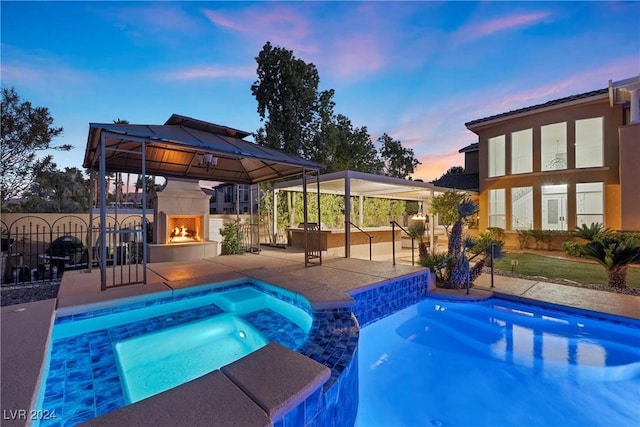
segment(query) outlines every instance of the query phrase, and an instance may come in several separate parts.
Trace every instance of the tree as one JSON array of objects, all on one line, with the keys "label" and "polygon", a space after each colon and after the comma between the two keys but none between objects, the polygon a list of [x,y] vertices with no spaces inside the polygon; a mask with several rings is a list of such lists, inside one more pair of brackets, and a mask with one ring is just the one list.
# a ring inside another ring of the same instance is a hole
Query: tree
[{"label": "tree", "polygon": [[447,236],[449,236],[449,228],[457,221],[459,216],[457,207],[459,202],[464,198],[464,194],[453,190],[451,190],[434,197],[429,208],[430,213],[438,215],[438,223],[444,226]]},{"label": "tree", "polygon": [[383,164],[380,159],[366,127],[354,127],[348,117],[338,114],[333,124],[326,129],[324,134],[325,152],[325,163],[327,165],[326,172],[332,172],[343,170],[351,170],[379,174],[383,172]]},{"label": "tree", "polygon": [[63,133],[63,127],[53,127],[53,119],[46,107],[33,107],[29,101],[23,101],[13,88],[2,88],[0,154],[0,166],[2,177],[0,181],[1,201],[3,205],[12,198],[18,196],[30,186],[39,172],[56,169],[52,161],[52,155],[45,155],[39,159],[38,154],[45,150],[69,151],[73,146],[66,144],[56,146],[52,144],[53,139]]},{"label": "tree", "polygon": [[[479,240],[465,237],[463,231],[464,224],[478,211],[478,205],[465,194],[453,191],[449,191],[434,198],[430,208],[431,213],[437,214],[441,224],[446,223],[452,227],[448,235],[449,240],[447,256],[438,261],[439,265],[434,267],[438,270],[445,271],[441,275],[448,282],[441,285],[453,288],[462,288],[466,286],[467,280],[471,283],[479,276],[486,262],[490,257],[491,244],[495,244],[494,258],[500,258],[501,254],[502,243],[488,235]],[[427,258],[421,260],[421,264],[425,266],[431,264],[431,260]],[[480,257],[472,267],[470,260]],[[475,254],[470,253],[476,246]]]},{"label": "tree", "polygon": [[586,244],[576,244],[579,254],[596,261],[606,269],[609,286],[616,288],[625,288],[628,265],[633,262],[640,261],[640,235],[633,233],[616,232],[606,227],[601,223],[592,223],[589,225],[583,224],[575,229],[572,234],[576,237],[586,240]]},{"label": "tree", "polygon": [[23,210],[31,212],[81,213],[89,210],[89,183],[80,169],[74,167],[70,168],[68,167],[61,171],[56,169],[39,172],[31,186],[25,193],[26,202]]},{"label": "tree", "polygon": [[402,147],[401,142],[384,133],[378,140],[381,145],[380,152],[384,165],[384,171],[385,175],[404,179],[409,178],[414,173],[415,169],[421,162],[414,157],[414,153],[412,149]]},{"label": "tree", "polygon": [[264,146],[281,150],[289,154],[302,155],[305,144],[310,138],[310,127],[313,122],[314,114],[317,110],[319,97],[318,92],[319,76],[315,65],[306,63],[294,57],[293,52],[279,47],[273,47],[268,41],[256,59],[258,65],[257,69],[258,79],[250,88],[258,103],[258,112],[265,125],[255,133],[256,142]]},{"label": "tree", "polygon": [[595,260],[604,267],[607,273],[608,282],[609,286],[616,288],[625,288],[628,265],[635,261],[640,261],[640,239],[635,235],[626,233],[606,231],[603,231],[593,237],[583,248],[583,252],[586,257]]},{"label": "tree", "polygon": [[[124,201],[129,201],[129,197],[130,179],[130,173],[127,173],[126,189],[127,195],[126,193],[127,200]],[[129,124],[128,120],[118,118],[112,122],[115,124]]]},{"label": "tree", "polygon": [[280,47],[273,47],[268,41],[256,58],[258,79],[251,85],[251,90],[258,103],[258,112],[264,124],[254,135],[256,142],[261,145],[281,150],[287,153],[301,156],[309,160],[326,165],[326,171],[331,172],[348,169],[377,174],[385,172],[385,161],[389,162],[391,175],[405,177],[413,171],[418,162],[414,159],[412,150],[402,148],[400,142],[389,138],[389,142],[384,146],[386,159],[382,160],[365,126],[355,128],[347,116],[334,113],[333,89],[318,91],[320,79],[315,65],[306,63],[294,56],[293,52]]},{"label": "tree", "polygon": [[464,174],[465,170],[462,166],[452,166],[439,178],[435,181],[442,179],[447,176],[460,174]]}]

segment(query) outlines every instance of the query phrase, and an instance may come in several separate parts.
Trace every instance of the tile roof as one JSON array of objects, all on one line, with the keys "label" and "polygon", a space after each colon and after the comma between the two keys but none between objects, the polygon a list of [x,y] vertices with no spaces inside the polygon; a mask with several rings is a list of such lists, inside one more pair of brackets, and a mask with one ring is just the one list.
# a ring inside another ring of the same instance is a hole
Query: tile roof
[{"label": "tile roof", "polygon": [[532,111],[561,104],[604,94],[608,94],[608,88],[601,89],[592,91],[574,95],[550,101],[545,103],[527,107],[483,118],[470,121],[464,124],[467,128],[488,121],[507,117],[518,114]]},{"label": "tile roof", "polygon": [[468,152],[477,151],[479,150],[479,143],[476,142],[469,145],[460,149],[458,152],[460,153],[464,153]]},{"label": "tile roof", "polygon": [[476,174],[459,173],[461,174],[448,174],[441,177],[431,182],[436,186],[447,188],[460,190],[464,190],[479,191],[479,174],[475,173]]}]

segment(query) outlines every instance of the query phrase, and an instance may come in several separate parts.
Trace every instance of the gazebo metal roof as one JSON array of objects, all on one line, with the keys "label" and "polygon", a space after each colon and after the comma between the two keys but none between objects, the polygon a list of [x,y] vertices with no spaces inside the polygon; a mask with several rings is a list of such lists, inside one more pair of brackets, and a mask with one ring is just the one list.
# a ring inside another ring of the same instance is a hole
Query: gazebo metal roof
[{"label": "gazebo metal roof", "polygon": [[[415,181],[348,170],[320,175],[320,193],[345,195],[347,190],[351,196],[358,196],[373,197],[403,200],[425,201],[431,199],[434,193],[438,194],[452,189],[450,188],[438,187],[429,182]],[[303,180],[297,179],[274,184],[274,188],[287,191],[302,191]],[[307,191],[313,192],[317,190],[312,185]],[[348,189],[346,187],[348,180]]]},{"label": "gazebo metal roof", "polygon": [[[142,173],[143,146],[144,148],[144,170],[146,175],[251,184],[298,175],[303,169],[318,170],[324,166],[312,162],[243,140],[250,133],[206,122],[175,114],[163,125],[110,124],[91,123],[83,166],[98,171],[100,156],[100,139],[105,138],[105,171],[109,172]],[[217,162],[214,166],[201,163],[205,155],[214,156]]]}]

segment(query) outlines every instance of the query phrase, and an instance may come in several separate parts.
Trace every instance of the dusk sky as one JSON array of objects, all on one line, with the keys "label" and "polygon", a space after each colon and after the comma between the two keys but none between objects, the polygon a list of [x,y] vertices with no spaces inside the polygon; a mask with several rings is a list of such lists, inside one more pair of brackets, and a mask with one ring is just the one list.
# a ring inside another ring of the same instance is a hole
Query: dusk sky
[{"label": "dusk sky", "polygon": [[348,116],[356,127],[366,126],[374,141],[385,132],[412,149],[422,164],[412,178],[432,181],[452,166],[464,164],[459,149],[478,140],[464,127],[465,122],[579,93],[607,87],[609,80],[620,80],[640,74],[640,2],[268,2],[1,2],[1,77],[2,87],[14,87],[22,99],[49,108],[55,125],[64,127],[64,135],[54,142],[74,145],[74,151],[53,156],[59,168],[82,165],[90,123],[109,123],[119,118],[135,124],[162,124],[174,113],[253,132],[261,125],[250,86],[257,79],[255,58],[267,41],[293,51],[296,57],[316,65],[320,76],[320,90],[335,89],[335,112]]}]

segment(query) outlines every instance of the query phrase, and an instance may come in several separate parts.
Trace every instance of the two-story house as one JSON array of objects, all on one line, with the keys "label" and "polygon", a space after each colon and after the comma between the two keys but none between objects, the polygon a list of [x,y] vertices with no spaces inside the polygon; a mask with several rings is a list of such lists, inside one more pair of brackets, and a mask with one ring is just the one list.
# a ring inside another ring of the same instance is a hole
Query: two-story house
[{"label": "two-story house", "polygon": [[209,189],[203,189],[210,197],[210,214],[246,214],[251,212],[251,205],[253,202],[253,213],[257,212],[257,189],[255,188],[251,191],[250,186],[245,184],[224,183]]},{"label": "two-story house", "polygon": [[609,87],[467,122],[466,127],[478,136],[480,228],[500,227],[506,230],[532,229],[571,230],[580,225],[598,222],[611,229],[640,231],[640,107],[639,102],[640,80],[640,76],[617,82],[609,82]]}]

